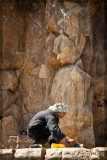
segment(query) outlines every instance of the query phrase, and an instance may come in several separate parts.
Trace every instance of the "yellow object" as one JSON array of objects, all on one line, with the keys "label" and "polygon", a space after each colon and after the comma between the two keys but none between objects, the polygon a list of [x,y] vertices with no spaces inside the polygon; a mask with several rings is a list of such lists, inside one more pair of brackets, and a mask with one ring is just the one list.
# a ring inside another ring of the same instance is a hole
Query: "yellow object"
[{"label": "yellow object", "polygon": [[51,148],[64,148],[67,147],[63,144],[60,144],[52,143]]}]

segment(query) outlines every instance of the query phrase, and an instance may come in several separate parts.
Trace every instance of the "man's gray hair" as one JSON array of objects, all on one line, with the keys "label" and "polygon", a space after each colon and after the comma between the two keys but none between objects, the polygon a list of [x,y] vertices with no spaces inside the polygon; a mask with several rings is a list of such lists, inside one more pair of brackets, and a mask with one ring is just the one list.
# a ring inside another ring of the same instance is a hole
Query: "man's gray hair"
[{"label": "man's gray hair", "polygon": [[55,112],[69,112],[70,110],[69,106],[65,105],[63,104],[65,103],[58,103],[54,104],[54,105],[49,107],[49,109]]}]

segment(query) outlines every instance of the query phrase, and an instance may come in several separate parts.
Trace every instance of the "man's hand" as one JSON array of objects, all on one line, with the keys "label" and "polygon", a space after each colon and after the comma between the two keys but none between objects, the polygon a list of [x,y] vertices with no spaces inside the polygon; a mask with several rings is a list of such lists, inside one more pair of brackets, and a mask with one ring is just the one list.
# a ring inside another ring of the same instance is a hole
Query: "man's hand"
[{"label": "man's hand", "polygon": [[70,139],[68,140],[71,144],[71,145],[75,146],[73,145],[78,144],[74,139]]},{"label": "man's hand", "polygon": [[66,136],[66,137],[63,138],[63,140],[71,142],[69,143],[74,146],[76,144],[78,144],[78,142],[77,142],[73,139],[70,138]]}]

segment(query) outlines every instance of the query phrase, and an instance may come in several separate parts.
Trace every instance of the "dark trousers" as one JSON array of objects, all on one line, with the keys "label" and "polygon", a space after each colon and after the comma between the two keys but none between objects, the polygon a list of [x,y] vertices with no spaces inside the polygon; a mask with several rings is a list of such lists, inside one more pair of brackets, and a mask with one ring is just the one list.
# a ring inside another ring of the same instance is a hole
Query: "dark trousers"
[{"label": "dark trousers", "polygon": [[38,144],[43,144],[47,142],[49,142],[49,144],[56,143],[54,139],[53,139],[49,130],[47,126],[43,126],[38,128],[33,127],[29,129],[28,127],[27,132],[29,136],[30,137],[36,141],[33,143]]}]

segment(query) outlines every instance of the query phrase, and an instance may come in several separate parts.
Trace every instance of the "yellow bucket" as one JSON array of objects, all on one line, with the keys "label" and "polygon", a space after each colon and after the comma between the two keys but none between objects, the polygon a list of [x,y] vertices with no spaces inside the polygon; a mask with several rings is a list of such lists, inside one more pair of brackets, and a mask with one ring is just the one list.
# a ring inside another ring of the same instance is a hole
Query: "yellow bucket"
[{"label": "yellow bucket", "polygon": [[60,144],[52,143],[51,148],[64,148],[67,147],[63,144]]}]

